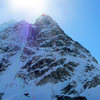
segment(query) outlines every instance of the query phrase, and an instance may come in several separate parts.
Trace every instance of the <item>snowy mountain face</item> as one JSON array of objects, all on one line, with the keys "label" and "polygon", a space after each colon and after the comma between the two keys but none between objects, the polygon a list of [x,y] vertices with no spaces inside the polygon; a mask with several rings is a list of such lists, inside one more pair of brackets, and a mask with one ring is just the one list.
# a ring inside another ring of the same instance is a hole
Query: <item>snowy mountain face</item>
[{"label": "snowy mountain face", "polygon": [[[30,24],[25,21],[18,22],[14,22],[13,24],[8,23],[5,25],[1,27],[0,32],[0,99],[5,100],[34,100],[32,99],[39,100],[87,100],[99,100],[100,98],[98,91],[100,91],[100,66],[99,66],[97,61],[90,53],[90,52],[77,42],[73,40],[63,32],[63,31],[58,25],[51,17],[47,16],[40,16],[42,17],[38,18],[35,24]],[[94,94],[95,91],[95,96]]]}]

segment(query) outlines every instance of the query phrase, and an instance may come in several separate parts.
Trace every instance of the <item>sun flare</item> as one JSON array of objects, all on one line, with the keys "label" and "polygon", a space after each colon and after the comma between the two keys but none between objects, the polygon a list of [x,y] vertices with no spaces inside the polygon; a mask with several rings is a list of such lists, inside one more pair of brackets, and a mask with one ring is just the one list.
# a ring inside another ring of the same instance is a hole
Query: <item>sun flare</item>
[{"label": "sun flare", "polygon": [[21,11],[28,13],[32,13],[33,12],[35,14],[40,14],[44,12],[47,7],[47,1],[45,0],[10,0],[10,6],[13,11],[16,11],[21,12],[19,11],[23,12]]}]

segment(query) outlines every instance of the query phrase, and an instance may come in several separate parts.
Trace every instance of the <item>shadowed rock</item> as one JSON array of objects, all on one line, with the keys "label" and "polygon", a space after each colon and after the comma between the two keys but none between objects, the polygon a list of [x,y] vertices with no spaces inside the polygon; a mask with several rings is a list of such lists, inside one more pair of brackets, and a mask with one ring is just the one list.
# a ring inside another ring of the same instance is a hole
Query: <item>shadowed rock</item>
[{"label": "shadowed rock", "polygon": [[78,96],[80,97],[75,97],[63,96],[58,96],[57,94],[56,98],[57,96],[57,100],[87,100],[86,97]]},{"label": "shadowed rock", "polygon": [[0,93],[0,100],[2,100],[2,95],[3,97],[4,93]]}]

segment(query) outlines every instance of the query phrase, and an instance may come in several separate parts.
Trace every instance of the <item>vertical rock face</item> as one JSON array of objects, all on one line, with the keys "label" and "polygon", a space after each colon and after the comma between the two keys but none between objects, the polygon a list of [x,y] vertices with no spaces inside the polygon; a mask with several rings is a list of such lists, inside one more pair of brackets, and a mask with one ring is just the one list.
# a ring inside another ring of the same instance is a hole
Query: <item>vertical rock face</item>
[{"label": "vertical rock face", "polygon": [[[42,88],[44,89],[42,93],[43,93],[42,97],[48,98],[45,95],[47,90],[45,89],[50,83],[49,89],[51,89],[53,85],[54,86],[53,90],[55,94],[55,98],[57,94],[58,95],[62,95],[60,94],[71,96],[78,96],[82,93],[88,89],[95,87],[100,84],[100,69],[97,60],[91,55],[89,51],[80,44],[72,39],[64,33],[64,32],[53,19],[49,16],[42,16],[38,19],[37,19],[36,23],[32,25],[28,23],[25,21],[17,22],[11,25],[7,24],[7,26],[4,30],[0,31],[0,78],[1,81],[0,86],[0,92],[4,92],[4,88],[5,90],[6,88],[4,98],[8,98],[12,96],[11,100],[16,99],[20,94],[19,100],[26,100],[24,96],[25,92],[26,91],[30,98],[30,100],[32,100],[32,95],[30,95],[33,90],[29,88],[33,88],[33,84],[35,87],[35,92],[37,93],[36,97],[37,99],[35,100],[39,100],[38,97],[39,93],[36,91]],[[24,92],[20,93],[17,95],[18,90],[17,89],[21,88],[19,84],[22,84],[24,88],[23,89]],[[51,95],[52,89],[49,95],[51,98]],[[11,91],[12,95],[7,92]],[[77,100],[72,98],[71,100]],[[16,92],[12,91],[16,90]],[[52,98],[49,100],[53,100]],[[63,100],[67,100],[66,98]],[[46,100],[48,99],[44,99],[42,100]],[[17,81],[20,80],[22,81]],[[82,99],[77,99],[80,100]]]}]

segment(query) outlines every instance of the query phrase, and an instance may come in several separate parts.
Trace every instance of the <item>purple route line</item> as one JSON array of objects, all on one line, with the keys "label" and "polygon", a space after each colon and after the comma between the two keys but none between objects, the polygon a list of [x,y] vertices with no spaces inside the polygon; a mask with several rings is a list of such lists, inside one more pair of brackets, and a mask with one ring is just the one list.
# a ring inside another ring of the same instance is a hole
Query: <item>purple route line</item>
[{"label": "purple route line", "polygon": [[35,99],[35,96],[34,93],[35,95],[34,90],[34,85],[33,87],[33,99]]},{"label": "purple route line", "polygon": [[[33,87],[33,99],[35,99],[35,96],[34,93],[35,95],[34,90],[34,85]],[[36,85],[36,80],[34,82]]]},{"label": "purple route line", "polygon": [[[54,41],[54,42],[56,46],[56,51],[57,53],[57,48],[56,41],[56,37]],[[35,99],[34,90],[34,85],[33,88],[33,99]],[[56,55],[54,55],[54,62],[55,64]],[[51,28],[55,25],[53,24],[52,24],[50,29],[53,29]],[[45,14],[42,14],[42,16],[45,16]],[[52,70],[48,73],[50,74]],[[55,69],[54,67],[53,70]],[[36,80],[35,83],[36,85]],[[47,37],[48,39],[48,36]]]},{"label": "purple route line", "polygon": [[33,89],[33,99],[35,99],[34,92],[34,86]]},{"label": "purple route line", "polygon": [[[56,37],[54,41],[56,47],[56,51],[57,53],[57,48],[56,41]],[[56,55],[54,55],[54,62],[55,64]],[[53,23],[51,27],[51,30],[54,25]],[[53,70],[55,69],[54,67]]]},{"label": "purple route line", "polygon": [[41,15],[44,16],[44,14]]}]

